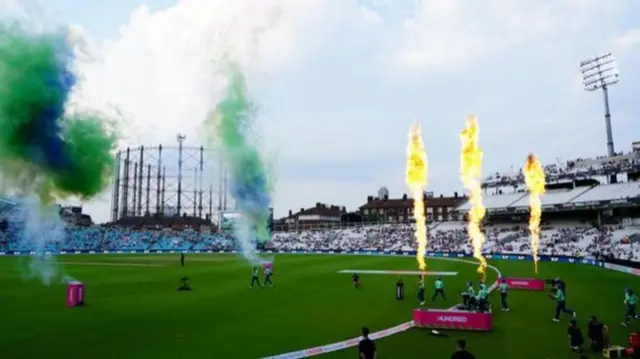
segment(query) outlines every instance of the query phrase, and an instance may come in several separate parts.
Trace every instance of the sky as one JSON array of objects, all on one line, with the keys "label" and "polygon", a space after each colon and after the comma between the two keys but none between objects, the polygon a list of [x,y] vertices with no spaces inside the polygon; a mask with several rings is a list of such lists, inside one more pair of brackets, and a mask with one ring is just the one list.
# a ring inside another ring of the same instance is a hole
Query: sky
[{"label": "sky", "polygon": [[[485,175],[521,167],[528,153],[535,152],[543,163],[606,154],[602,93],[584,91],[578,65],[582,60],[608,52],[614,53],[622,80],[610,89],[614,141],[618,151],[630,151],[631,141],[640,140],[637,123],[640,113],[635,94],[640,80],[640,2],[632,0],[549,0],[527,1],[503,0],[233,0],[83,0],[0,0],[1,9],[20,9],[50,26],[73,26],[88,55],[75,63],[81,80],[72,99],[74,105],[95,109],[119,118],[124,136],[121,146],[174,144],[177,132],[186,134],[186,144],[203,145],[202,121],[220,99],[225,83],[219,72],[222,59],[233,57],[246,73],[252,99],[259,105],[256,120],[258,143],[268,161],[273,163],[276,179],[273,201],[276,217],[321,202],[356,209],[382,186],[388,187],[393,198],[408,192],[404,180],[407,134],[414,120],[421,123],[429,161],[429,191],[446,195],[463,192],[459,177],[459,133],[468,115],[478,116]],[[82,205],[98,223],[110,220],[110,193]]]}]

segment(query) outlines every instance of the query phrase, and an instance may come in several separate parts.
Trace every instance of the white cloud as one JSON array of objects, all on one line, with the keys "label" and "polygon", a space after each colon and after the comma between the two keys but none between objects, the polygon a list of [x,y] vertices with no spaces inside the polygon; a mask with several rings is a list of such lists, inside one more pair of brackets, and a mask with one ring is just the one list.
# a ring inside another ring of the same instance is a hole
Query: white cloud
[{"label": "white cloud", "polygon": [[593,0],[551,1],[529,1],[491,0],[479,2],[459,0],[422,0],[416,14],[405,21],[401,45],[395,60],[399,66],[413,70],[432,71],[455,71],[483,61],[492,56],[498,56],[501,51],[524,43],[548,40],[552,41],[576,34],[586,26],[597,16],[602,16],[618,8],[608,2]]},{"label": "white cloud", "polygon": [[632,29],[627,31],[622,34],[615,37],[613,43],[616,49],[623,51],[628,51],[632,49],[640,46],[640,29]]},{"label": "white cloud", "polygon": [[367,8],[363,8],[359,11],[361,11],[364,21],[373,24],[378,24],[382,22],[383,20],[380,14],[372,9]]},{"label": "white cloud", "polygon": [[82,65],[80,71],[84,79],[75,101],[86,106],[108,109],[112,105],[116,105],[134,128],[125,128],[125,132],[135,134],[131,140],[151,142],[173,141],[176,133],[186,131],[189,138],[196,141],[197,127],[214,102],[216,90],[220,89],[221,80],[216,75],[220,61],[226,56],[232,57],[254,71],[271,71],[295,59],[297,47],[296,38],[319,4],[315,1],[305,2],[306,8],[295,1],[232,1],[185,0],[170,8],[153,13],[144,5],[133,12],[128,24],[120,28],[120,36],[102,45],[95,54],[96,61]]}]

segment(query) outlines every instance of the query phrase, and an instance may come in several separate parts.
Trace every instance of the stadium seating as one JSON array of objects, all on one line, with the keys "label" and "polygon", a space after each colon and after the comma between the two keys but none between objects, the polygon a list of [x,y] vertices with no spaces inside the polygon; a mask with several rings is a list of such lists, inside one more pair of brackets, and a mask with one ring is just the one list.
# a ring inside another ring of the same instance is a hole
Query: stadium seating
[{"label": "stadium seating", "polygon": [[[50,241],[39,247],[35,238],[26,238],[17,230],[9,228],[0,228],[0,252],[43,250],[59,251],[154,250],[230,250],[235,248],[234,238],[230,234],[164,230],[158,231],[132,229],[114,226],[102,226],[82,227],[69,225],[59,237],[59,241]],[[542,223],[539,253],[550,255],[567,255],[589,257],[596,253],[611,253],[619,258],[640,260],[640,228],[637,220],[626,218],[618,224],[597,227],[575,220],[564,220]],[[351,226],[337,229],[305,230],[274,232],[266,248],[273,250],[415,250],[414,232],[415,228],[413,224],[401,223]],[[484,224],[485,241],[483,247],[483,252],[506,253],[531,253],[530,238],[527,223],[500,223],[492,219],[492,210],[506,210],[506,213],[526,213],[529,202],[528,195],[522,183],[522,172],[510,174],[495,174],[484,183],[494,182],[503,183],[515,193],[499,194],[490,195],[488,188],[483,201],[490,214],[490,221]],[[541,198],[543,206],[564,207],[559,205],[634,199],[640,198],[640,181],[613,184],[550,190]],[[619,170],[624,167],[640,166],[640,154],[620,154],[615,159],[581,159],[568,162],[564,166],[553,164],[544,167],[548,177],[576,176],[583,178],[604,169]],[[465,252],[469,253],[473,250],[470,245],[465,222],[437,222],[429,224],[428,251]],[[0,197],[0,219],[15,203],[7,198]],[[456,209],[463,213],[470,208],[466,202]]]},{"label": "stadium seating", "polygon": [[[544,165],[544,169],[547,179],[553,181],[563,179],[567,180],[585,178],[601,175],[606,175],[616,173],[624,173],[631,169],[637,170],[640,166],[640,152],[636,151],[627,153],[619,153],[611,157],[587,158],[582,158],[561,162]],[[485,179],[483,183],[492,185],[501,184],[512,184],[524,182],[524,176],[521,170],[517,171],[513,170],[507,173],[495,173]]]},{"label": "stadium seating", "polygon": [[587,191],[577,199],[583,202],[595,201],[614,200],[625,198],[632,198],[640,196],[640,182],[627,182],[617,184],[596,186]]},{"label": "stadium seating", "polygon": [[[542,205],[550,205],[563,204],[571,202],[590,189],[588,188],[577,188],[569,190],[560,190],[548,191],[541,199]],[[529,206],[529,199],[526,195],[518,201],[512,204],[511,207],[525,207]]]},{"label": "stadium seating", "polygon": [[[64,241],[48,244],[45,250],[84,251],[123,250],[215,250],[233,249],[233,238],[223,234],[201,234],[196,232],[144,231],[106,227],[68,227]],[[414,226],[409,224],[386,224],[379,225],[317,231],[312,230],[274,233],[267,249],[280,250],[410,250],[415,247],[413,236]],[[580,223],[566,222],[543,226],[541,237],[541,254],[558,255],[573,255],[589,257],[595,252],[611,252],[620,257],[640,260],[640,251],[636,243],[640,241],[640,232],[637,228],[618,225],[595,228]],[[489,224],[485,226],[486,241],[483,248],[484,252],[518,253],[530,253],[529,236],[526,225]],[[466,224],[462,222],[447,222],[433,226],[430,231],[428,249],[433,251],[472,252],[466,232]],[[9,251],[26,251],[34,249],[31,241],[23,240],[14,233],[4,233],[0,239],[0,250]]]},{"label": "stadium seating", "polygon": [[65,229],[64,239],[56,243],[47,243],[44,248],[36,248],[34,238],[24,238],[20,233],[9,231],[0,235],[0,250],[9,251],[27,251],[39,249],[43,250],[74,251],[134,250],[220,250],[233,248],[233,241],[228,235],[220,234],[203,234],[193,231],[176,232],[170,231],[147,231],[113,227],[80,227],[70,226]]},{"label": "stadium seating", "polygon": [[[515,203],[527,198],[526,193],[521,192],[515,193],[496,195],[489,195],[484,197],[483,202],[486,208],[488,209],[509,207]],[[469,209],[469,204],[465,202],[459,209],[464,211]]]}]

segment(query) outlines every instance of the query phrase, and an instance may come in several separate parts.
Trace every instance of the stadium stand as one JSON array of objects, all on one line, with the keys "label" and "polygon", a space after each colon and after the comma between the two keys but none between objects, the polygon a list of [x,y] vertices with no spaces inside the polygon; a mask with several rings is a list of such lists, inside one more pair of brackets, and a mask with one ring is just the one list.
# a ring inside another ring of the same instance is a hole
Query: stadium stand
[{"label": "stadium stand", "polygon": [[[569,203],[575,200],[590,189],[588,188],[576,188],[569,190],[560,190],[548,191],[545,195],[541,200],[543,206],[548,205],[552,205]],[[517,202],[511,205],[514,207],[526,207],[529,205],[529,201],[528,196],[526,196]]]},{"label": "stadium stand", "polygon": [[[50,245],[45,249],[63,251],[145,250],[226,250],[233,249],[233,237],[221,234],[203,234],[193,231],[179,232],[130,230],[118,228],[96,227],[68,227],[65,242]],[[278,250],[357,250],[410,250],[414,248],[413,241],[414,226],[409,224],[386,224],[317,231],[309,230],[274,233],[267,249]],[[640,228],[617,225],[605,226],[598,228],[576,222],[567,222],[544,225],[541,237],[541,254],[556,255],[570,255],[582,257],[593,257],[595,253],[614,253],[616,257],[640,259]],[[526,253],[530,251],[527,225],[498,224],[485,226],[486,241],[484,248],[484,252],[517,253]],[[449,252],[471,252],[466,233],[466,224],[462,222],[452,222],[441,225],[430,231],[429,250]],[[28,251],[33,249],[20,241],[18,236],[10,232],[5,234],[0,250],[10,251]]]},{"label": "stadium stand", "polygon": [[[640,261],[640,182],[636,181],[640,176],[640,160],[637,154],[626,154],[611,160],[606,158],[569,161],[566,166],[552,165],[545,168],[547,175],[565,181],[569,186],[549,189],[543,200],[543,219],[540,254],[591,257],[604,254],[623,259]],[[231,234],[203,232],[196,229],[137,229],[120,225],[84,226],[68,224],[63,242],[49,244],[45,250],[62,251],[147,250],[201,250],[230,250],[234,248],[234,239]],[[367,250],[393,251],[414,249],[413,224],[407,223],[344,223],[336,228],[299,228],[288,226],[288,231],[274,231],[271,240],[265,247],[269,250]],[[488,253],[530,253],[528,223],[528,194],[523,190],[521,173],[511,177],[497,174],[487,189],[496,188],[497,183],[507,184],[492,195],[486,195],[483,201],[489,213],[483,225],[486,240],[482,251]],[[465,222],[461,221],[430,222],[428,251],[471,252]],[[34,250],[28,242],[23,240],[14,228],[0,228],[0,251],[6,252]],[[585,176],[619,174],[624,169],[627,182],[609,184],[592,181],[588,186],[579,186]],[[16,203],[8,198],[0,198],[0,216],[8,214]],[[469,204],[464,202],[455,209],[462,214],[469,210]],[[503,188],[512,189],[513,193],[503,193]]]},{"label": "stadium stand", "polygon": [[[548,164],[544,166],[546,176],[549,183],[560,181],[573,180],[584,178],[591,178],[599,176],[606,176],[612,174],[637,173],[640,169],[640,151],[634,149],[634,151],[627,153],[618,153],[612,157],[582,158],[562,162],[559,158],[556,163]],[[483,187],[512,186],[516,186],[524,183],[524,176],[521,170],[517,171],[511,171],[507,173],[494,173],[483,181]]]},{"label": "stadium stand", "polygon": [[578,198],[576,198],[583,202],[595,201],[614,200],[636,198],[640,196],[640,182],[628,182],[624,183],[596,186],[591,188]]},{"label": "stadium stand", "polygon": [[[233,248],[233,241],[227,234],[204,234],[193,231],[183,231],[179,232],[167,231],[134,230],[117,227],[102,227],[98,226],[82,227],[70,225],[65,230],[65,240],[61,242],[48,244],[44,250],[57,251],[89,251],[120,250],[222,250]],[[9,230],[4,233],[4,246],[0,243],[0,249],[7,252],[18,251],[28,251],[33,250],[29,242],[21,240],[20,233]]]},{"label": "stadium stand", "polygon": [[[517,193],[503,194],[492,195],[484,196],[483,202],[486,208],[490,209],[497,208],[505,208],[510,206],[524,198],[526,198],[526,193],[522,192]],[[462,204],[458,209],[462,211],[467,211],[471,208],[468,203]]]}]

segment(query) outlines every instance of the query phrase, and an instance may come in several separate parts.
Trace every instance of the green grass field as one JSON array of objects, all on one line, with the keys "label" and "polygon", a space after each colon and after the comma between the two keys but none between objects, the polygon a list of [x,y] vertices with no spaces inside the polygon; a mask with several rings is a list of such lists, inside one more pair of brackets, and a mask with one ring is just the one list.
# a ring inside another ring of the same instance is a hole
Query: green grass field
[{"label": "green grass field", "polygon": [[[45,287],[36,279],[24,279],[24,269],[30,259],[26,257],[0,257],[0,358],[16,359],[53,358],[131,359],[150,358],[196,358],[253,359],[313,347],[356,337],[363,324],[376,331],[411,320],[411,312],[416,305],[414,277],[406,277],[407,291],[405,301],[396,301],[394,297],[396,276],[388,275],[362,275],[363,288],[356,290],[351,286],[350,275],[336,273],[345,269],[415,270],[415,260],[408,257],[329,255],[278,255],[275,259],[274,288],[249,289],[250,267],[233,255],[188,255],[186,268],[180,267],[177,255],[59,256],[59,271],[85,282],[87,307],[66,309],[64,283]],[[577,358],[568,348],[566,333],[567,316],[561,323],[552,323],[554,304],[544,292],[512,292],[510,296],[511,312],[494,311],[494,330],[490,333],[472,333],[452,332],[449,338],[430,337],[425,329],[414,329],[377,341],[380,359],[448,358],[454,349],[455,339],[466,338],[471,351],[479,358],[516,358],[520,359]],[[624,311],[623,289],[630,286],[640,292],[640,280],[630,275],[588,266],[541,262],[540,277],[560,276],[567,284],[569,306],[576,310],[581,325],[594,313],[611,328],[613,343],[625,344],[627,335],[637,324],[624,328],[619,325]],[[449,298],[447,302],[438,302],[437,307],[447,308],[456,304],[467,280],[477,280],[476,265],[430,258],[427,263],[430,271],[458,271],[456,277],[444,277]],[[532,262],[493,261],[505,276],[532,276]],[[326,354],[326,358],[357,358],[356,348]],[[184,275],[191,278],[192,292],[178,292],[179,278]],[[496,273],[490,273],[488,282],[495,281]],[[491,299],[497,309],[499,297]]]}]

